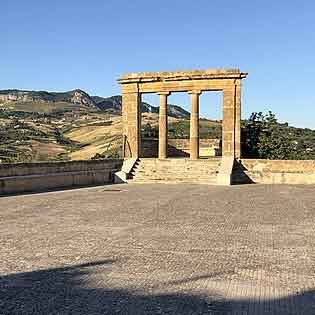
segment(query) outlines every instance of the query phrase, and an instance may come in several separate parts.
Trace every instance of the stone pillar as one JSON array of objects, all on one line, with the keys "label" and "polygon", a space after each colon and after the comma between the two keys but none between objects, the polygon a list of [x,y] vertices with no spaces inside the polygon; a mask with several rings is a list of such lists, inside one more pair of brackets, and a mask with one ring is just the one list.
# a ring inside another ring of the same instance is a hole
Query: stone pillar
[{"label": "stone pillar", "polygon": [[235,158],[241,158],[241,80],[236,80],[235,85]]},{"label": "stone pillar", "polygon": [[190,159],[198,159],[199,157],[199,95],[202,93],[199,91],[192,91],[188,93],[191,95],[191,106],[190,127]]},{"label": "stone pillar", "polygon": [[122,99],[122,113],[123,125],[124,151],[123,153],[125,158],[137,158],[140,156],[141,140],[141,113],[140,108],[141,96],[137,89],[131,90],[129,89],[126,91],[123,90]]},{"label": "stone pillar", "polygon": [[240,84],[240,80],[237,80],[232,84],[223,89],[223,113],[222,148],[222,156],[232,156],[235,158],[240,158],[241,154],[241,97],[240,92],[241,88]]},{"label": "stone pillar", "polygon": [[167,107],[167,97],[169,94],[169,92],[161,92],[157,94],[161,95],[160,96],[159,118],[159,151],[158,155],[159,159],[164,159],[167,157],[168,139],[168,128]]}]

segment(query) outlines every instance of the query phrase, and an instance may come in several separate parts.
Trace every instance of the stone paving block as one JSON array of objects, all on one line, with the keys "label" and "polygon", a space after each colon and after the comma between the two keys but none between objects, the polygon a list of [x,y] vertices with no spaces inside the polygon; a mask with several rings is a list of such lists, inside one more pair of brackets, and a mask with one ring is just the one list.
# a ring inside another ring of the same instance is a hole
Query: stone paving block
[{"label": "stone paving block", "polygon": [[177,185],[155,184],[127,184],[0,198],[0,314],[216,314],[315,314],[315,205],[314,186],[276,185],[211,186],[184,184]]}]

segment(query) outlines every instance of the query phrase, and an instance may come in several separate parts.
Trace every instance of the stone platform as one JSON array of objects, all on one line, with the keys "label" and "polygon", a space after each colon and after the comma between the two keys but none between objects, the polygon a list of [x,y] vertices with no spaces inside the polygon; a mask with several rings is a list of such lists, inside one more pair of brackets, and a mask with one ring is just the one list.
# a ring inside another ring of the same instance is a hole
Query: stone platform
[{"label": "stone platform", "polygon": [[216,158],[192,160],[183,158],[170,158],[161,160],[154,158],[140,158],[135,164],[131,173],[132,178],[130,182],[135,183],[187,183],[212,184],[217,184],[217,173],[221,162],[221,158]]},{"label": "stone platform", "polygon": [[0,199],[0,314],[198,314],[315,314],[315,186],[277,185],[247,185],[226,187],[198,185],[127,184],[29,195],[4,197]]}]

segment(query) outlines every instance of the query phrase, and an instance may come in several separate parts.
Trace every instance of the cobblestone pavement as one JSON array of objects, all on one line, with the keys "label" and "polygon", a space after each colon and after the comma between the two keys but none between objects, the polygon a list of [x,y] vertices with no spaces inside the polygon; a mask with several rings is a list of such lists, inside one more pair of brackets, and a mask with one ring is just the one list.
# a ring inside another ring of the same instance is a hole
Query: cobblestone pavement
[{"label": "cobblestone pavement", "polygon": [[315,186],[249,185],[226,187],[205,186],[201,185],[130,184],[109,186],[0,198],[0,314],[315,314]]}]

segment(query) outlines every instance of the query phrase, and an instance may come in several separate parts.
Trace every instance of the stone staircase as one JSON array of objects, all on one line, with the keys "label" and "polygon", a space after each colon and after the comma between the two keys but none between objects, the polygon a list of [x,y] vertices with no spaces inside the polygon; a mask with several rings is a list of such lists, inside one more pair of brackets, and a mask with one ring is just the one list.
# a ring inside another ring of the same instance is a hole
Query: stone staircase
[{"label": "stone staircase", "polygon": [[186,158],[169,158],[164,160],[160,160],[155,158],[139,158],[129,174],[129,178],[128,182],[139,183],[180,183],[217,184],[217,174],[220,164],[221,158],[191,160]]}]

